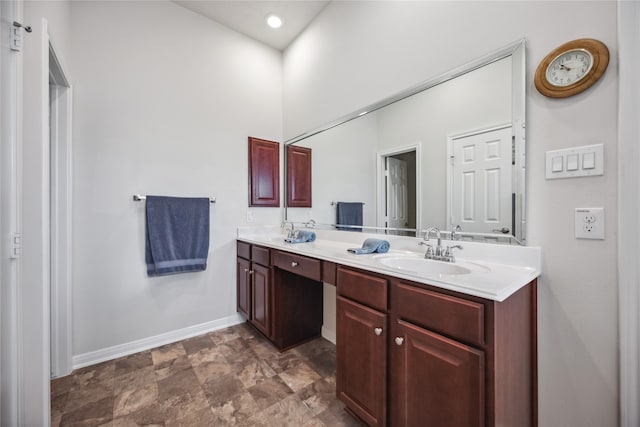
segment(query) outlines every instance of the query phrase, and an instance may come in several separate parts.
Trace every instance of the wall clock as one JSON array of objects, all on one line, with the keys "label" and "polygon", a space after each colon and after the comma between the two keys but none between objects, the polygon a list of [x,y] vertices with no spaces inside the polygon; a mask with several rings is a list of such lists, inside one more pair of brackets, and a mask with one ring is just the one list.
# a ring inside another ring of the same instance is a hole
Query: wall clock
[{"label": "wall clock", "polygon": [[604,74],[609,62],[609,51],[605,44],[595,39],[584,38],[571,41],[564,44],[551,51],[540,63],[537,68],[534,79],[535,86],[540,93],[548,97],[557,98],[568,97],[580,93],[593,85]]}]

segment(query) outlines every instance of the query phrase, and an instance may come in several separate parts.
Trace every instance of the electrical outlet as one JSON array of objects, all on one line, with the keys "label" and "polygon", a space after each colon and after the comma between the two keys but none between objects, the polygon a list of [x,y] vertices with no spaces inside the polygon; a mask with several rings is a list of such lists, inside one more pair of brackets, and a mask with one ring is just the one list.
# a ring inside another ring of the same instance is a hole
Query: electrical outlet
[{"label": "electrical outlet", "polygon": [[253,223],[255,220],[253,213],[251,210],[248,210],[246,214],[246,222],[249,223]]},{"label": "electrical outlet", "polygon": [[604,225],[605,227],[604,208],[575,208],[575,237],[579,239],[605,239]]}]

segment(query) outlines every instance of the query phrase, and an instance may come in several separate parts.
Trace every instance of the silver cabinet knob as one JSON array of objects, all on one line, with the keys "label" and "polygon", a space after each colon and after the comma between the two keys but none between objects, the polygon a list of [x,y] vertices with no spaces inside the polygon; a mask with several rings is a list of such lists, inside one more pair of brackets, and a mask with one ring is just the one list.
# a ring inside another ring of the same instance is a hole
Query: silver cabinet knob
[{"label": "silver cabinet knob", "polygon": [[249,270],[248,268],[244,268],[244,272],[246,273],[250,271]]},{"label": "silver cabinet knob", "polygon": [[254,271],[253,270],[249,270],[249,275],[252,275]]},{"label": "silver cabinet knob", "polygon": [[294,261],[292,262],[291,263],[291,267],[296,267],[300,264],[299,263]]},{"label": "silver cabinet knob", "polygon": [[380,336],[381,335],[383,330],[382,329],[382,328],[377,327],[375,328],[374,329],[374,333],[378,336]]},{"label": "silver cabinet knob", "polygon": [[395,339],[395,343],[399,346],[403,345],[404,339],[405,338],[400,337],[396,337]]}]

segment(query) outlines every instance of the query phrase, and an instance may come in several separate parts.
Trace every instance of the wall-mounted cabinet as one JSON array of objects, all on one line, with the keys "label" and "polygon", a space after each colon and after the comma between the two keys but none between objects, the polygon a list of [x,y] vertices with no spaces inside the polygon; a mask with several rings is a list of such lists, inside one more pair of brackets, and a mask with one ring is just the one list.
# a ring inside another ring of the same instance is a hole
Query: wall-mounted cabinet
[{"label": "wall-mounted cabinet", "polygon": [[251,137],[248,137],[249,166],[249,207],[280,207],[279,158],[279,143]]}]

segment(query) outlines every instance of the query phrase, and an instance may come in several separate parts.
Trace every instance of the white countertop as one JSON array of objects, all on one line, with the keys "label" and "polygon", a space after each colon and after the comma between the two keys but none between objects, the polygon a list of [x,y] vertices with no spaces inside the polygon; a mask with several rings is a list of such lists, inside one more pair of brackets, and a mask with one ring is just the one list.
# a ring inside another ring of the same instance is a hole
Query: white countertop
[{"label": "white countertop", "polygon": [[[540,275],[541,251],[539,247],[505,245],[459,241],[454,242],[462,245],[464,249],[454,253],[456,260],[455,264],[470,268],[473,272],[469,274],[437,274],[423,275],[409,271],[385,266],[375,258],[380,254],[368,254],[358,255],[348,252],[348,248],[360,247],[365,239],[372,237],[389,241],[391,247],[387,254],[412,255],[419,256],[425,254],[424,246],[419,246],[420,238],[330,230],[313,230],[316,234],[316,240],[312,242],[294,244],[285,242],[286,231],[277,226],[263,226],[259,227],[238,227],[238,240],[362,269],[492,300],[501,302]],[[455,243],[443,240],[442,247]],[[430,243],[436,244],[433,238]]]}]

